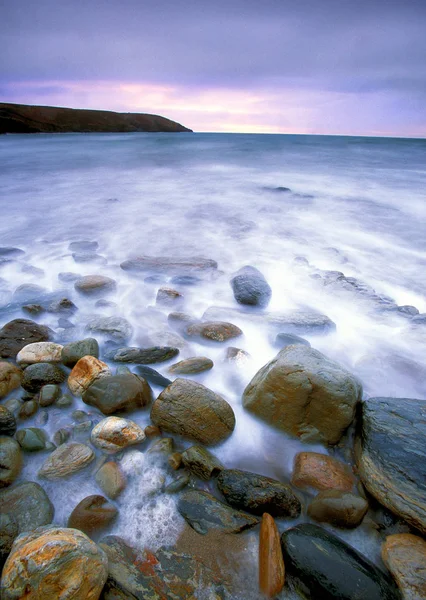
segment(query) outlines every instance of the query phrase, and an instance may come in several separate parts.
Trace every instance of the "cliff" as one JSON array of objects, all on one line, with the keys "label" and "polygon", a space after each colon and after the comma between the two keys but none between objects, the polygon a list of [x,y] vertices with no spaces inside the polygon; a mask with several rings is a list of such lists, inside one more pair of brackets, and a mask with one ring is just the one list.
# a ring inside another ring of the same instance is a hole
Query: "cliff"
[{"label": "cliff", "polygon": [[0,103],[0,134],[11,133],[42,133],[89,132],[191,132],[191,130],[169,119],[156,115],[137,113],[118,113],[109,111],[77,109]]}]

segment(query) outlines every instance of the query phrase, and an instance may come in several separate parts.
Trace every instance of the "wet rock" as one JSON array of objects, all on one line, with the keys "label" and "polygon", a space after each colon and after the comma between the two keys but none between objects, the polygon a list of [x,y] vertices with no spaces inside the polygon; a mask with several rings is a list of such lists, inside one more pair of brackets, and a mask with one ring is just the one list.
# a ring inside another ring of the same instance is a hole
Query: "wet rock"
[{"label": "wet rock", "polygon": [[127,483],[125,475],[117,463],[113,462],[105,462],[100,468],[95,475],[96,482],[106,496],[112,499],[116,499],[122,492],[125,488]]},{"label": "wet rock", "polygon": [[345,492],[337,490],[328,490],[319,493],[311,502],[308,508],[308,516],[319,522],[325,522],[337,527],[348,528],[353,528],[358,527],[362,521],[368,509],[368,504],[366,500],[349,492]]},{"label": "wet rock", "polygon": [[182,454],[182,460],[185,467],[195,475],[201,479],[208,480],[214,476],[219,474],[224,468],[220,461],[206,449],[200,446],[194,445],[187,449]]},{"label": "wet rock", "polygon": [[279,333],[275,339],[275,346],[282,348],[284,348],[290,345],[301,344],[309,347],[312,345],[308,341],[301,337],[293,334],[285,333]]},{"label": "wet rock", "polygon": [[235,365],[239,366],[244,366],[251,358],[250,354],[244,350],[234,347],[228,347],[225,352],[225,362],[237,364]]},{"label": "wet rock", "polygon": [[172,381],[162,375],[156,370],[149,367],[143,366],[138,366],[137,369],[138,374],[152,384],[161,387],[166,387],[172,383]]},{"label": "wet rock", "polygon": [[295,518],[299,516],[301,511],[301,505],[299,500],[292,490],[290,486],[273,479],[256,474],[239,470],[234,469],[230,470],[222,470],[217,479],[218,488],[224,496],[227,502],[232,506],[242,509],[259,516],[266,512],[275,517],[288,517]]},{"label": "wet rock", "polygon": [[47,407],[53,404],[59,397],[61,393],[61,390],[59,386],[54,384],[44,385],[40,390],[39,397],[39,405],[42,407]]},{"label": "wet rock", "polygon": [[217,269],[218,264],[214,260],[196,257],[183,259],[170,257],[157,257],[141,256],[123,262],[120,266],[123,270],[135,272],[145,272],[150,271],[159,273],[176,274],[187,274],[207,272]]},{"label": "wet rock", "polygon": [[230,405],[222,398],[204,386],[196,382],[183,379],[176,379],[171,385],[164,389],[152,406],[151,415],[151,421],[162,430],[181,435],[207,445],[211,445],[223,441],[230,436],[235,426],[235,415]]},{"label": "wet rock", "polygon": [[385,542],[382,547],[382,557],[385,564],[392,574],[397,583],[402,595],[403,600],[424,600],[426,597],[426,541],[415,535],[403,533],[404,534],[394,534],[387,537]]},{"label": "wet rock", "polygon": [[356,406],[362,396],[362,385],[356,378],[337,363],[330,360],[314,349],[301,345],[292,345],[281,350],[275,358],[260,369],[246,388],[243,395],[243,404],[245,408],[270,424],[300,438],[304,441],[336,444],[353,420]]},{"label": "wet rock", "polygon": [[251,266],[245,266],[239,270],[231,280],[231,285],[236,301],[240,304],[264,307],[268,305],[271,297],[272,291],[263,274],[257,269]]},{"label": "wet rock", "polygon": [[157,427],[152,425],[148,425],[144,430],[146,437],[151,438],[157,437],[161,436],[161,430]]},{"label": "wet rock", "polygon": [[88,275],[80,278],[76,280],[74,284],[74,288],[81,294],[94,296],[101,294],[105,292],[109,292],[114,290],[116,286],[116,282],[111,278],[99,275]]},{"label": "wet rock", "polygon": [[6,408],[16,416],[16,415],[24,402],[22,399],[14,398],[10,398],[10,399],[6,401],[3,403],[3,407]]},{"label": "wet rock", "polygon": [[422,313],[418,315],[417,315],[412,318],[410,322],[413,324],[418,325],[425,325],[426,323],[426,313]]},{"label": "wet rock", "polygon": [[187,486],[190,480],[190,476],[188,473],[184,473],[178,477],[166,486],[164,492],[168,494],[174,494],[179,492]]},{"label": "wet rock", "polygon": [[87,338],[79,341],[70,343],[63,346],[61,357],[62,363],[69,368],[73,368],[80,359],[86,356],[91,356],[99,359],[99,346],[97,340],[93,338]]},{"label": "wet rock", "polygon": [[38,403],[34,400],[30,400],[22,403],[19,410],[18,415],[20,419],[25,419],[29,418],[34,415],[37,411],[39,407]]},{"label": "wet rock", "polygon": [[168,463],[173,470],[178,470],[182,465],[183,460],[182,458],[182,454],[178,452],[173,452],[175,453],[170,454],[168,458]]},{"label": "wet rock", "polygon": [[16,430],[16,420],[14,414],[4,406],[0,406],[0,436],[13,436]]},{"label": "wet rock", "polygon": [[68,387],[73,394],[77,396],[82,396],[91,385],[98,380],[111,377],[112,374],[107,364],[92,356],[84,356],[74,366],[68,378]]},{"label": "wet rock", "polygon": [[211,529],[218,529],[226,533],[238,533],[249,528],[253,527],[258,524],[259,520],[251,515],[235,510],[219,501],[210,494],[206,492],[197,490],[189,490],[183,492],[179,498],[178,503],[178,510],[192,528],[198,533],[204,535]]},{"label": "wet rock", "polygon": [[46,310],[42,305],[38,304],[27,304],[22,306],[22,310],[27,313],[31,315],[39,315],[46,311]]},{"label": "wet rock", "polygon": [[13,515],[17,524],[18,534],[35,529],[41,526],[50,524],[54,516],[54,507],[44,489],[38,483],[25,481],[0,492],[0,498],[1,512]]},{"label": "wet rock", "polygon": [[8,395],[12,391],[20,386],[23,375],[23,371],[11,363],[4,361],[0,361],[0,399]]},{"label": "wet rock", "polygon": [[0,570],[2,569],[8,555],[12,547],[14,539],[18,536],[18,527],[15,519],[13,515],[9,513],[4,513],[2,508],[2,512],[0,512]]},{"label": "wet rock", "polygon": [[38,285],[34,284],[22,284],[14,291],[13,296],[13,301],[19,303],[26,303],[32,301],[36,298],[40,298],[46,294],[46,289]]},{"label": "wet rock", "polygon": [[67,282],[73,282],[79,279],[81,275],[71,272],[62,272],[58,274],[58,278],[60,281]]},{"label": "wet rock", "polygon": [[243,333],[239,327],[227,322],[215,322],[206,322],[189,325],[186,329],[186,335],[190,338],[203,339],[218,342],[224,342],[242,335]]},{"label": "wet rock", "polygon": [[188,275],[183,275],[179,276],[176,276],[171,279],[171,283],[177,285],[192,286],[197,284],[201,281],[199,277]]},{"label": "wet rock", "polygon": [[61,313],[69,315],[75,313],[78,309],[76,305],[68,298],[65,297],[58,300],[56,300],[50,303],[47,308],[47,311],[54,314]]},{"label": "wet rock", "polygon": [[0,488],[10,485],[18,476],[22,467],[22,453],[18,442],[13,438],[6,436],[0,436]]},{"label": "wet rock", "polygon": [[174,306],[180,303],[183,299],[183,295],[179,292],[171,288],[163,287],[158,290],[156,298],[156,305],[165,306]]},{"label": "wet rock", "polygon": [[126,375],[117,375],[95,381],[86,391],[83,395],[83,401],[88,405],[97,407],[103,414],[109,415],[119,411],[128,412],[149,405],[152,399],[152,390],[147,382],[133,374]]},{"label": "wet rock", "polygon": [[19,352],[16,358],[16,362],[20,365],[30,365],[38,363],[57,363],[61,362],[62,345],[51,342],[36,342],[38,343],[33,343],[26,346]]},{"label": "wet rock", "polygon": [[351,491],[354,485],[355,481],[354,477],[349,467],[344,463],[328,455],[312,452],[300,452],[295,456],[294,467],[291,482],[294,486],[303,489],[311,488],[322,491],[329,490]]},{"label": "wet rock", "polygon": [[83,499],[73,510],[68,520],[67,527],[80,530],[88,535],[101,529],[106,527],[114,521],[118,514],[117,508],[101,495],[92,495]]},{"label": "wet rock", "polygon": [[174,442],[172,438],[161,438],[153,443],[147,452],[148,456],[149,455],[155,454],[160,455],[167,457],[173,452],[174,446]]},{"label": "wet rock", "polygon": [[358,471],[362,481],[368,491],[384,506],[426,535],[426,450],[424,442],[426,435],[426,400],[403,398],[380,398],[370,398],[362,403],[360,428],[355,446]]},{"label": "wet rock", "polygon": [[74,600],[98,600],[99,596],[107,578],[108,568],[108,560],[104,552],[83,533],[77,530],[46,526],[20,535],[15,541],[4,568],[1,583],[1,588],[4,600],[15,600],[20,597],[29,600],[42,600],[50,598],[68,598]]},{"label": "wet rock", "polygon": [[90,262],[104,265],[108,262],[105,257],[94,252],[82,252],[80,253],[73,253],[72,256],[73,260],[77,263],[86,263]]},{"label": "wet rock", "polygon": [[40,477],[52,480],[58,479],[69,476],[81,470],[91,463],[95,456],[93,450],[85,444],[71,442],[63,444],[51,453],[43,464],[38,474]]},{"label": "wet rock", "polygon": [[174,311],[169,313],[167,319],[170,326],[174,328],[183,333],[188,325],[189,325],[199,321],[191,315],[182,312],[178,312]]},{"label": "wet rock", "polygon": [[29,366],[25,369],[21,385],[28,392],[34,393],[40,390],[44,385],[51,384],[61,384],[66,378],[66,374],[59,366],[49,363],[37,363]]},{"label": "wet rock", "polygon": [[261,592],[268,598],[274,598],[282,591],[285,581],[285,570],[280,541],[279,533],[274,520],[268,513],[264,513],[262,519],[259,537],[259,587]]},{"label": "wet rock", "polygon": [[125,342],[130,339],[133,333],[133,329],[130,323],[124,317],[100,317],[90,320],[87,324],[86,329],[89,331],[101,334],[119,342]]},{"label": "wet rock", "polygon": [[204,357],[193,357],[181,361],[169,367],[168,372],[175,374],[185,374],[187,375],[196,374],[212,369],[214,365],[213,361],[211,359]]},{"label": "wet rock", "polygon": [[47,437],[45,432],[41,429],[32,427],[25,429],[21,429],[16,432],[15,437],[22,449],[27,452],[34,452],[44,450],[46,446]]},{"label": "wet rock", "polygon": [[67,408],[73,405],[73,397],[68,394],[63,394],[55,403],[56,407],[61,408]]},{"label": "wet rock", "polygon": [[0,247],[0,257],[3,258],[16,258],[25,254],[25,253],[26,252],[21,249],[13,247]]},{"label": "wet rock", "polygon": [[94,446],[108,453],[115,453],[124,449],[129,446],[142,443],[145,439],[144,431],[135,423],[130,420],[117,417],[107,417],[98,423],[93,429],[91,433],[91,441]]},{"label": "wet rock", "polygon": [[68,249],[72,252],[94,252],[98,249],[99,245],[97,241],[91,241],[84,240],[80,241],[74,241],[69,244]]},{"label": "wet rock", "polygon": [[318,526],[310,524],[301,524],[285,531],[281,537],[281,541],[287,576],[292,580],[306,597],[324,600],[352,600],[356,598],[372,600],[400,600],[400,596],[392,580],[374,565],[350,546],[337,537]]},{"label": "wet rock", "polygon": [[108,557],[109,568],[108,579],[102,594],[102,600],[128,600],[133,599],[166,600],[191,599],[197,597],[201,589],[213,589],[209,598],[219,600],[224,597],[214,592],[221,589],[220,582],[213,573],[192,556],[180,553],[171,548],[161,548],[154,553],[146,550],[141,554],[129,546],[121,538],[114,536],[107,536],[100,541],[100,546],[106,553]]},{"label": "wet rock", "polygon": [[60,428],[60,429],[56,431],[53,437],[53,441],[56,446],[59,446],[65,443],[70,439],[71,435],[71,431],[68,429],[64,428]]},{"label": "wet rock", "polygon": [[134,347],[124,348],[120,348],[113,352],[112,359],[116,362],[120,362],[138,364],[150,364],[167,361],[173,358],[179,353],[179,349],[177,348],[166,346],[162,347],[157,346],[150,348],[138,348]]}]

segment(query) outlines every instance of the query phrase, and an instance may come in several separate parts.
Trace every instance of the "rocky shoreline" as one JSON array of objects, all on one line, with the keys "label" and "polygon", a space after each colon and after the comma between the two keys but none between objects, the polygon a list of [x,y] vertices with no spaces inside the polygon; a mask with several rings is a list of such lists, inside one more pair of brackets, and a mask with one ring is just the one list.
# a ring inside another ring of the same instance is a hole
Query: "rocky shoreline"
[{"label": "rocky shoreline", "polygon": [[[167,316],[164,343],[132,346],[133,326],[108,299],[120,283],[100,273],[88,275],[60,273],[61,292],[47,292],[33,283],[18,286],[11,301],[0,309],[4,325],[0,330],[0,557],[2,566],[1,593],[5,600],[24,598],[35,600],[60,597],[97,600],[207,598],[305,597],[326,600],[421,600],[426,598],[426,399],[367,397],[360,378],[313,347],[315,336],[325,336],[337,328],[329,316],[308,310],[274,313],[266,311],[274,289],[258,269],[246,265],[228,280],[238,307],[211,307],[199,319],[183,312],[186,290],[220,275],[216,261],[202,258],[138,257],[124,261],[120,268],[157,287],[155,311]],[[268,428],[304,445],[296,454],[290,478],[272,478],[219,459],[216,453],[234,435],[241,409]],[[171,502],[181,523],[181,538],[175,546],[133,547],[126,538],[109,533],[126,508],[123,498],[133,481],[141,492],[139,511],[162,497]],[[277,355],[246,381],[238,409],[200,380],[206,372],[230,369],[235,378],[250,358],[249,352],[238,345],[244,338],[241,313],[252,323],[273,323]],[[355,289],[381,314],[394,314],[414,327],[425,327],[414,307],[400,307],[339,272],[313,272],[320,284]],[[237,588],[231,571],[209,551],[211,540],[226,553],[232,544],[242,544],[235,556],[244,561],[244,544],[255,543],[258,568],[258,590]],[[66,522],[55,520],[55,506],[48,494],[53,484],[59,491],[66,481],[79,486],[83,474],[97,491],[84,497],[68,511]],[[380,540],[382,560],[376,565],[352,546],[346,533],[360,530]],[[68,250],[96,264],[97,242],[72,242]],[[75,334],[79,298],[94,307],[85,325],[86,338]],[[0,248],[0,260],[13,262],[23,256],[20,248]],[[211,349],[223,348],[221,363],[208,357]],[[46,315],[58,317],[57,330],[43,323]],[[110,316],[96,315],[96,309],[110,306]],[[310,267],[296,258],[295,268]]]}]

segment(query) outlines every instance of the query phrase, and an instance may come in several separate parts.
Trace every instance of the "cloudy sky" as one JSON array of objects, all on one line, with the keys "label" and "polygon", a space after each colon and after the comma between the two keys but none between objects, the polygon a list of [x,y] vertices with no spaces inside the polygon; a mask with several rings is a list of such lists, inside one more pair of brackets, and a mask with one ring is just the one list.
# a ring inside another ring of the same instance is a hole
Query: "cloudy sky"
[{"label": "cloudy sky", "polygon": [[0,26],[0,101],[156,113],[176,120],[197,131],[317,133],[412,136],[426,137],[426,0],[7,0],[2,0]]}]

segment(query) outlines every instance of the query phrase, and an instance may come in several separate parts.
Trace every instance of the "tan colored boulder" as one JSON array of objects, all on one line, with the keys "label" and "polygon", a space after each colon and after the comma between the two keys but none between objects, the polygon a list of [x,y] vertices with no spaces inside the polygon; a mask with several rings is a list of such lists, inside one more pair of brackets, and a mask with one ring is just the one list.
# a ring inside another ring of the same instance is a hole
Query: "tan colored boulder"
[{"label": "tan colored boulder", "polygon": [[336,362],[332,361],[316,350],[300,344],[286,346],[275,358],[260,369],[246,388],[243,395],[243,404],[246,409],[273,426],[301,439],[308,442],[317,442],[327,444],[336,444],[353,420],[356,406],[361,399],[362,389],[361,383],[350,373]]},{"label": "tan colored boulder", "polygon": [[104,419],[97,424],[93,429],[91,433],[91,441],[94,446],[108,453],[116,453],[129,446],[136,444],[142,443],[146,437],[143,429],[134,422],[128,419],[112,416]]},{"label": "tan colored boulder", "polygon": [[331,490],[325,490],[319,493],[309,504],[307,514],[313,519],[319,522],[325,522],[337,527],[348,528],[354,528],[360,525],[368,509],[368,503],[364,498],[348,492],[333,489]]},{"label": "tan colored boulder", "polygon": [[351,491],[355,481],[354,477],[349,467],[345,464],[328,455],[312,452],[300,452],[295,456],[294,468],[291,483],[295,486],[302,489],[311,488],[321,491],[326,490],[331,490]]},{"label": "tan colored boulder", "polygon": [[179,374],[186,375],[197,374],[209,370],[213,368],[214,364],[212,360],[206,357],[194,357],[186,359],[174,364],[169,367],[168,372],[174,374]]},{"label": "tan colored boulder", "polygon": [[73,368],[68,378],[68,387],[73,394],[77,396],[82,396],[83,394],[94,381],[101,378],[111,376],[112,374],[107,364],[101,361],[96,357],[88,355],[80,359]]},{"label": "tan colored boulder", "polygon": [[108,575],[108,560],[105,552],[94,543],[83,533],[78,530],[46,526],[20,535],[15,541],[3,570],[1,583],[2,599],[7,600],[23,599],[28,600],[98,600]]},{"label": "tan colored boulder", "polygon": [[4,361],[0,361],[0,399],[8,395],[12,391],[20,386],[23,374],[22,370],[17,367],[11,363]]},{"label": "tan colored boulder", "polygon": [[116,282],[112,279],[108,277],[99,275],[90,275],[79,278],[75,283],[74,286],[77,291],[83,294],[88,295],[95,295],[101,292],[114,290],[116,286]]},{"label": "tan colored boulder", "polygon": [[394,577],[401,592],[403,600],[426,600],[426,541],[420,537],[412,534],[402,533],[404,534],[394,534],[387,537],[385,542],[382,547],[382,557],[385,564]]},{"label": "tan colored boulder", "polygon": [[45,478],[50,480],[54,480],[71,475],[87,466],[95,457],[93,450],[85,444],[71,442],[63,444],[54,450],[45,461],[38,473],[39,477]]},{"label": "tan colored boulder", "polygon": [[21,349],[16,358],[17,363],[20,365],[29,365],[39,363],[60,363],[62,358],[61,355],[63,346],[52,342],[36,342],[28,345]]},{"label": "tan colored boulder", "polygon": [[122,492],[125,488],[127,483],[125,475],[120,467],[117,463],[111,461],[103,464],[96,474],[95,478],[97,483],[106,496],[112,499],[116,499]]},{"label": "tan colored boulder", "polygon": [[259,538],[259,587],[261,592],[268,598],[274,598],[280,593],[283,588],[285,580],[285,569],[280,540],[280,536],[274,520],[268,513],[264,513],[262,519]]},{"label": "tan colored boulder", "polygon": [[204,338],[204,339],[216,342],[223,342],[241,336],[243,333],[241,329],[231,323],[218,321],[213,321],[209,322],[205,322],[192,324],[187,327],[186,331],[186,335],[191,338]]}]

